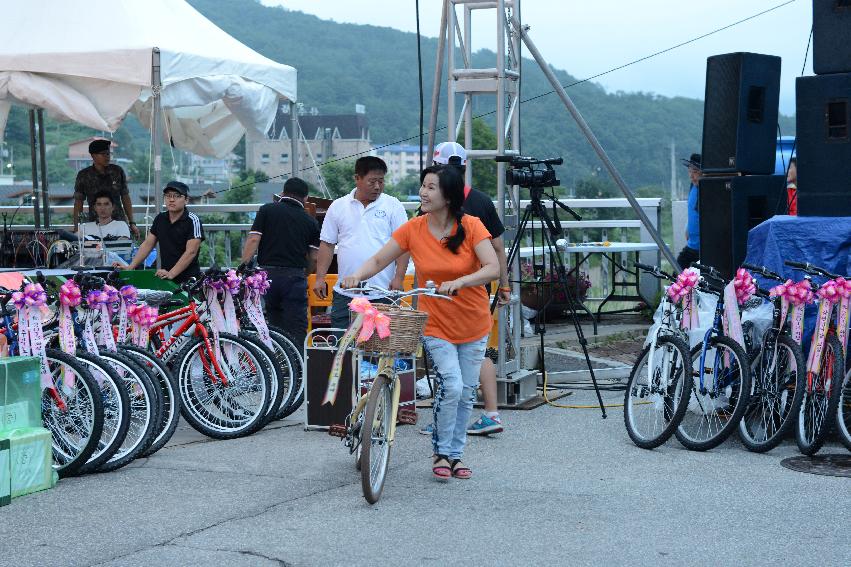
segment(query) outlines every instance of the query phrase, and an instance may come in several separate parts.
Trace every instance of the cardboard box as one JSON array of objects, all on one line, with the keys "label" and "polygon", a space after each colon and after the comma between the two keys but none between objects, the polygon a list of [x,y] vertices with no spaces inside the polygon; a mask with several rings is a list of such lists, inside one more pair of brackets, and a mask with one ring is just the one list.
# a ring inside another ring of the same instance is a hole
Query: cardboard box
[{"label": "cardboard box", "polygon": [[10,444],[8,439],[0,439],[0,507],[10,504],[11,494],[11,478],[10,455]]},{"label": "cardboard box", "polygon": [[42,426],[40,369],[39,360],[35,357],[10,357],[0,359],[0,432],[24,428],[38,428]]},{"label": "cardboard box", "polygon": [[10,445],[11,477],[11,494],[12,498],[51,488],[55,485],[58,475],[53,471],[52,446],[52,440],[51,433],[43,427],[12,430],[7,433]]}]

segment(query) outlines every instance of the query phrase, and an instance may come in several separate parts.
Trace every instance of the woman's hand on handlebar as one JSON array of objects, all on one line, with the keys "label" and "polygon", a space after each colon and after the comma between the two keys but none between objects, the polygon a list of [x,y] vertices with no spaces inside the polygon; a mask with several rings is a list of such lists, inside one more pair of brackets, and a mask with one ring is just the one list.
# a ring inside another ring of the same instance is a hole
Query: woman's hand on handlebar
[{"label": "woman's hand on handlebar", "polygon": [[464,286],[460,279],[455,279],[457,280],[446,281],[440,284],[437,290],[439,294],[450,296],[454,296],[457,295],[458,291],[464,287]]}]

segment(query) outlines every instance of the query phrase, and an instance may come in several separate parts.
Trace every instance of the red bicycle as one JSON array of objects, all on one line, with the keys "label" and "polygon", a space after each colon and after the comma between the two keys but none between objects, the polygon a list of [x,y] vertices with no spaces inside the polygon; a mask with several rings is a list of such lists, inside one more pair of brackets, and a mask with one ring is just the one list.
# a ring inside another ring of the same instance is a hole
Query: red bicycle
[{"label": "red bicycle", "polygon": [[[271,397],[270,370],[264,360],[263,353],[246,339],[208,328],[209,318],[205,303],[195,301],[204,286],[204,281],[191,280],[181,287],[190,295],[189,305],[160,315],[149,330],[153,353],[171,368],[177,379],[182,415],[193,428],[209,437],[227,439],[245,436],[263,427]],[[155,303],[149,298],[143,298],[149,303]],[[168,300],[162,306],[170,305]]]}]

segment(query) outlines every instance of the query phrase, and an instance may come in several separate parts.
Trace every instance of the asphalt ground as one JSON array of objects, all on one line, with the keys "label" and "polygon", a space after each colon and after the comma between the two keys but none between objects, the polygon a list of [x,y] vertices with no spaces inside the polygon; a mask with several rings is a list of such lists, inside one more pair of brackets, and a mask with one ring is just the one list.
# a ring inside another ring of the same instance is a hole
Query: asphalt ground
[{"label": "asphalt ground", "polygon": [[[63,480],[52,490],[15,499],[0,511],[0,566],[144,566],[226,565],[230,566],[301,565],[657,565],[851,565],[851,479],[793,472],[779,465],[783,458],[798,454],[791,442],[763,455],[749,453],[734,440],[706,453],[688,452],[673,441],[650,452],[633,446],[625,433],[621,407],[612,407],[607,421],[594,409],[563,409],[545,406],[534,410],[503,412],[507,431],[491,438],[471,438],[465,460],[474,469],[474,478],[441,484],[430,477],[430,440],[410,426],[400,428],[383,497],[372,507],[363,498],[353,459],[337,440],[319,431],[306,432],[297,421],[283,421],[251,437],[232,441],[210,441],[183,426],[171,444],[150,458],[138,461],[117,472]],[[577,392],[560,403],[593,404],[593,393]],[[843,447],[831,443],[822,453],[846,452]],[[619,404],[621,394],[606,392],[605,399]]]}]

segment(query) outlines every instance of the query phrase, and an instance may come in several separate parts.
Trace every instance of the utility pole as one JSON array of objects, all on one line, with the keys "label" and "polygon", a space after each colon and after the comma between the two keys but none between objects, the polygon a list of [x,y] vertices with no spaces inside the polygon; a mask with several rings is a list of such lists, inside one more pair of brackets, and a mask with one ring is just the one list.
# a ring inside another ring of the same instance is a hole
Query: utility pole
[{"label": "utility pole", "polygon": [[676,152],[676,146],[675,141],[672,137],[670,144],[670,163],[671,173],[670,182],[671,202],[675,201],[678,197],[677,184]]}]

